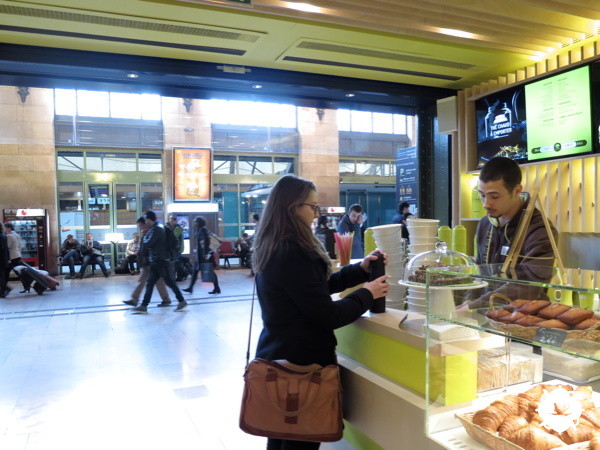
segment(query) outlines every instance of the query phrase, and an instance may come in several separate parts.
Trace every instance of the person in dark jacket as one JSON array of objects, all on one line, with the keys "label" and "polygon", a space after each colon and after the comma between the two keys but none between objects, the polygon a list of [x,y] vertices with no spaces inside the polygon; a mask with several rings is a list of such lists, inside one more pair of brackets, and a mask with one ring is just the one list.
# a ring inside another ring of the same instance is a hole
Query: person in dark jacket
[{"label": "person in dark jacket", "polygon": [[0,221],[0,298],[5,298],[12,289],[7,285],[8,279],[7,275],[10,264],[9,253],[6,235],[4,232],[4,224]]},{"label": "person in dark jacket", "polygon": [[98,264],[100,267],[105,277],[109,277],[109,273],[104,263],[104,259],[102,251],[102,246],[98,241],[93,239],[93,235],[89,232],[86,236],[86,240],[84,244],[81,248],[83,259],[78,278],[83,278],[85,274],[86,269],[89,264]]},{"label": "person in dark jacket", "polygon": [[[147,261],[146,252],[144,248],[143,239],[149,227],[145,224],[145,219],[143,216],[137,219],[137,225],[140,231],[140,242],[139,249],[137,253],[137,261],[138,265],[141,269],[141,273],[136,286],[133,291],[129,300],[123,301],[126,304],[137,308],[139,302],[139,298],[146,284],[149,277],[150,271],[149,265]],[[163,279],[159,278],[155,285],[162,301],[156,306],[161,307],[166,307],[170,306],[172,302]]]},{"label": "person in dark jacket", "polygon": [[[480,220],[476,232],[477,254],[476,263],[481,264],[503,264],[509,252],[523,214],[529,202],[529,194],[523,193],[521,170],[515,161],[504,157],[496,157],[489,160],[482,169],[479,176],[478,187],[487,215]],[[526,232],[517,263],[519,279],[542,282],[547,282],[551,279],[555,256],[541,213],[536,207]],[[530,299],[544,299],[545,295],[543,288],[513,284],[504,284],[497,290],[492,284],[488,292],[474,300],[467,301],[460,307],[479,308],[489,305],[489,298],[494,293],[501,293],[511,298]],[[557,239],[557,230],[550,224],[554,238]]]},{"label": "person in dark jacket", "polygon": [[401,233],[401,237],[408,240],[409,238],[409,234],[406,220],[414,215],[410,211],[410,206],[408,202],[401,202],[398,207],[398,213],[396,213],[392,219],[392,224],[401,224],[402,226]]},{"label": "person in dark jacket", "polygon": [[[193,224],[194,226],[196,241],[194,269],[189,287],[182,290],[192,294],[194,285],[202,268],[202,264],[208,262],[212,263],[214,269],[216,263],[210,245],[210,240],[209,233],[206,227],[206,222],[204,218],[200,216],[194,218]],[[217,275],[213,269],[212,273],[213,283],[213,290],[208,292],[210,294],[220,294],[221,292]]]},{"label": "person in dark jacket", "polygon": [[338,223],[337,228],[338,234],[353,233],[353,242],[351,256],[352,259],[358,259],[363,258],[364,254],[362,239],[361,225],[363,218],[362,216],[363,210],[362,206],[358,204],[352,204],[347,212]]},{"label": "person in dark jacket", "polygon": [[[389,287],[384,276],[367,283],[369,262],[377,258],[372,255],[366,256],[362,262],[345,267],[333,274],[331,261],[320,242],[312,232],[311,223],[318,216],[317,191],[312,182],[290,175],[281,178],[273,187],[270,193],[254,239],[253,265],[256,275],[256,290],[262,312],[263,327],[256,351],[256,357],[268,360],[284,359],[299,365],[319,364],[323,366],[336,363],[336,340],[333,329],[352,323],[371,307],[374,298],[385,296]],[[317,449],[320,443],[281,440],[268,438],[267,449]],[[333,301],[330,295],[361,283],[365,285],[338,301]]]},{"label": "person in dark jacket", "polygon": [[328,227],[329,222],[329,218],[325,215],[321,215],[318,220],[317,225],[315,232],[316,235],[324,246],[330,258],[334,259],[336,258],[335,251],[335,247],[334,230]]},{"label": "person in dark jacket", "polygon": [[149,228],[143,239],[144,255],[147,259],[150,271],[142,304],[132,309],[133,313],[138,314],[146,314],[156,282],[162,277],[167,285],[174,293],[178,301],[175,311],[180,311],[188,305],[170,273],[170,253],[167,247],[166,233],[164,226],[157,221],[156,214],[152,211],[145,212],[145,221]]},{"label": "person in dark jacket", "polygon": [[73,235],[69,234],[61,246],[61,255],[63,262],[68,264],[70,273],[64,279],[76,278],[75,265],[75,261],[81,259],[80,245]]}]

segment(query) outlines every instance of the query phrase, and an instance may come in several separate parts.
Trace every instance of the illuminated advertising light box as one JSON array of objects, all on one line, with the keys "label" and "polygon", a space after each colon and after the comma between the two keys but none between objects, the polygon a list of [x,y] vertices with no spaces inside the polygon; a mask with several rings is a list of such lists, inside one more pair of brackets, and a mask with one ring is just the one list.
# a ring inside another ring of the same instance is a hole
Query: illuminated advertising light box
[{"label": "illuminated advertising light box", "polygon": [[207,202],[211,201],[211,149],[206,149],[173,148],[174,191],[174,202]]},{"label": "illuminated advertising light box", "polygon": [[477,145],[478,165],[479,169],[490,159],[497,156],[507,157],[519,163],[527,162],[527,132],[526,101],[523,85],[514,88],[503,90],[484,97],[475,101],[475,106],[477,133]]},{"label": "illuminated advertising light box", "polygon": [[593,148],[592,135],[592,119],[590,81],[590,69],[588,65],[568,71],[525,85],[527,122],[527,155],[529,161],[564,157],[592,152]]}]

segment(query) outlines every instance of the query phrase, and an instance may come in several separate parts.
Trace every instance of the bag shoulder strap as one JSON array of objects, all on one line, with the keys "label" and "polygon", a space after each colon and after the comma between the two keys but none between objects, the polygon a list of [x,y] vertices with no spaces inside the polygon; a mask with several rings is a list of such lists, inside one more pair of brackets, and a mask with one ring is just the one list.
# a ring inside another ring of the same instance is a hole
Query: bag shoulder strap
[{"label": "bag shoulder strap", "polygon": [[253,313],[255,297],[256,289],[256,277],[253,284],[253,289],[251,305],[250,317],[249,326],[248,339],[246,357],[246,362],[245,367],[247,368],[249,364],[250,354],[251,336],[253,317]]}]

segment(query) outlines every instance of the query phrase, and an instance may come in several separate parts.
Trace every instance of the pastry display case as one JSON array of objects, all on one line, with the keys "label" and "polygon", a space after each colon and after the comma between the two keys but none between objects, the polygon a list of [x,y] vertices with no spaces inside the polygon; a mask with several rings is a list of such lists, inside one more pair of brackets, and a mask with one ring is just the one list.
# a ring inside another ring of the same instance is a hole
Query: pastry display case
[{"label": "pastry display case", "polygon": [[[515,270],[503,274],[501,265],[483,265],[474,270],[470,267],[428,267],[425,272],[425,283],[427,295],[426,318],[426,436],[441,447],[455,449],[505,449],[600,448],[600,314],[598,308],[600,272],[571,269],[561,271],[541,265],[520,264]],[[468,290],[466,295],[453,296],[454,309],[434,307],[439,279],[451,286],[464,283],[466,272],[476,288]]]}]

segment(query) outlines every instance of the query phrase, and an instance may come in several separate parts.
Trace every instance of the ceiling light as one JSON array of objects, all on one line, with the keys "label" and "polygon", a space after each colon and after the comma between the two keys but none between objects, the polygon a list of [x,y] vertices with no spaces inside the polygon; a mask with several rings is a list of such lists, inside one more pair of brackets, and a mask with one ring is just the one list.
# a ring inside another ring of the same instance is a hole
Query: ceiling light
[{"label": "ceiling light", "polygon": [[305,12],[316,13],[322,13],[324,12],[323,8],[322,8],[306,3],[286,2],[282,2],[286,4],[288,8],[297,10]]},{"label": "ceiling light", "polygon": [[133,79],[139,78],[139,74],[135,73],[131,72],[133,73],[128,73],[127,76],[128,78]]},{"label": "ceiling light", "polygon": [[355,97],[355,94],[353,93],[348,93],[344,95],[349,98],[354,97]]},{"label": "ceiling light", "polygon": [[457,37],[473,39],[476,36],[472,33],[460,30],[443,28],[439,28],[440,32],[440,33],[448,35]]},{"label": "ceiling light", "polygon": [[261,89],[263,86],[259,84],[254,84],[256,85],[252,85],[252,88],[257,89]]}]

